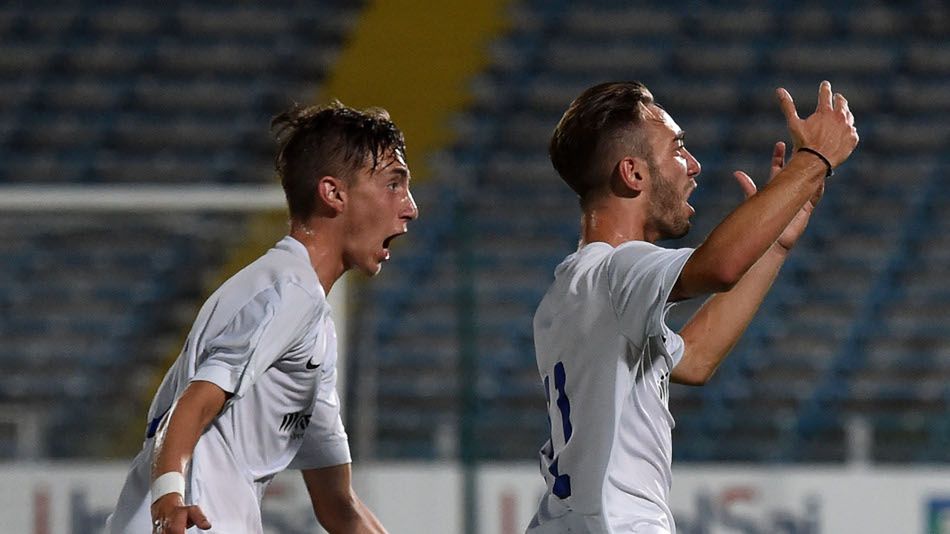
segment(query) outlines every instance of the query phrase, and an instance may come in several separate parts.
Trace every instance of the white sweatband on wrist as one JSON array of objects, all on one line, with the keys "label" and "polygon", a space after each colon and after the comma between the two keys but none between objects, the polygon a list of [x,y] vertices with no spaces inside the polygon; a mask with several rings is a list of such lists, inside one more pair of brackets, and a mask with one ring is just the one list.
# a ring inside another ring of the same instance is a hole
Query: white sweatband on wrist
[{"label": "white sweatband on wrist", "polygon": [[151,486],[152,503],[164,496],[170,493],[178,493],[184,497],[185,489],[185,480],[181,472],[171,471],[163,474],[155,479]]}]

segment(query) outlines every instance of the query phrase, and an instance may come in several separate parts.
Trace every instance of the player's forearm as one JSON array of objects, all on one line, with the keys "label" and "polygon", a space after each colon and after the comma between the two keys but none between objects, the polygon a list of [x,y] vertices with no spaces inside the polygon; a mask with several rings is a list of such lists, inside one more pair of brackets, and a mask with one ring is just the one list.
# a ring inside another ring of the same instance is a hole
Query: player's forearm
[{"label": "player's forearm", "polygon": [[[211,529],[211,524],[198,505],[184,504],[184,482],[181,476],[168,473],[184,473],[200,436],[206,427],[221,410],[228,395],[216,385],[209,382],[197,381],[189,384],[170,409],[156,433],[152,469],[152,491],[151,518],[157,523],[156,531],[172,533],[182,533],[193,524],[204,530]],[[172,477],[173,483],[163,486],[155,480],[163,475]]]},{"label": "player's forearm", "polygon": [[767,186],[747,200],[725,218],[710,234],[703,244],[698,247],[684,267],[677,293],[679,297],[684,298],[715,292],[726,291],[735,286],[766,252],[794,218],[801,208],[815,193],[823,183],[826,169],[819,159],[806,155],[793,157],[784,170],[771,181]]},{"label": "player's forearm", "polygon": [[217,386],[208,382],[195,382],[188,386],[170,410],[165,423],[161,425],[156,433],[153,461],[153,478],[172,471],[184,472],[202,433],[221,410],[227,398],[227,394]]},{"label": "player's forearm", "polygon": [[713,374],[744,333],[772,285],[789,251],[778,245],[772,245],[730,291],[713,295],[681,329],[680,333],[686,347],[683,358],[673,370],[671,380],[677,383],[699,385],[705,383]]},{"label": "player's forearm", "polygon": [[360,510],[359,514],[361,519],[361,525],[359,526],[359,530],[353,531],[368,534],[387,534],[386,530],[378,519],[366,505],[357,497],[355,497],[358,506]]},{"label": "player's forearm", "polygon": [[315,516],[322,526],[331,534],[385,534],[386,530],[375,516],[358,497],[352,488],[350,463],[319,468],[303,469],[302,475],[310,497]]},{"label": "player's forearm", "polygon": [[347,499],[339,499],[330,506],[325,502],[319,505],[315,504],[315,512],[321,524],[329,534],[386,534],[386,530],[375,516],[355,494],[351,494]]}]

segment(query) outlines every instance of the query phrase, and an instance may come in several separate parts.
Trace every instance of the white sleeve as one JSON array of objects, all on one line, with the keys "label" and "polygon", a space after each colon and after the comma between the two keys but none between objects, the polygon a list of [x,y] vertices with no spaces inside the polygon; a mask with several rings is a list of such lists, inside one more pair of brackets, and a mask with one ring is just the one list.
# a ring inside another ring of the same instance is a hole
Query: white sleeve
[{"label": "white sleeve", "polygon": [[347,437],[340,413],[340,401],[336,390],[337,374],[335,364],[331,367],[321,372],[320,384],[316,396],[311,417],[300,449],[289,467],[293,469],[313,469],[351,463],[351,457]]},{"label": "white sleeve", "polygon": [[314,306],[312,298],[304,289],[291,282],[270,287],[256,295],[241,308],[220,332],[206,343],[203,353],[198,356],[194,375],[190,381],[200,380],[212,382],[233,395],[229,403],[241,397],[263,372],[279,358],[304,340],[307,326],[312,323]]},{"label": "white sleeve", "polygon": [[684,265],[693,251],[689,248],[677,249],[666,249],[643,241],[636,241],[622,245],[613,252],[608,267],[608,279],[611,302],[618,316],[621,332],[640,349],[647,338],[662,333],[666,303]]}]

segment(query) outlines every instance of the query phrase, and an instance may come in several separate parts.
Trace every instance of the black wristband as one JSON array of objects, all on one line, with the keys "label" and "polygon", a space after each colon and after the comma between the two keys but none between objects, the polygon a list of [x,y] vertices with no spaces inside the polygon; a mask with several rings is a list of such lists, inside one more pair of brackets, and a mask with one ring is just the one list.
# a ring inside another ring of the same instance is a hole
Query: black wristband
[{"label": "black wristband", "polygon": [[806,147],[802,147],[797,150],[800,151],[804,151],[813,154],[819,158],[827,167],[826,177],[831,177],[835,173],[830,162],[826,157],[816,150]]}]

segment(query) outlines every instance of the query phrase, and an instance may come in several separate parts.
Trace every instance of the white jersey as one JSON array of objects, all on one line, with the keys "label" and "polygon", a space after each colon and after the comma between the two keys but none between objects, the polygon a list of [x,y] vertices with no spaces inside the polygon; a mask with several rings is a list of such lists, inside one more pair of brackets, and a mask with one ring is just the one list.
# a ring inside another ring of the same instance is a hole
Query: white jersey
[{"label": "white jersey", "polygon": [[674,422],[668,408],[670,370],[682,359],[683,340],[666,326],[667,299],[692,249],[666,249],[638,240],[615,248],[603,242],[590,243],[565,259],[555,270],[555,278],[534,316],[534,335],[538,367],[547,396],[551,438],[540,451],[542,473],[548,488],[527,531],[531,534],[568,532],[585,533],[675,533],[667,496],[671,486],[671,433]]},{"label": "white jersey", "polygon": [[150,407],[144,448],[135,458],[113,515],[107,521],[107,533],[139,534],[150,531],[150,482],[155,431],[173,404],[192,381],[208,381],[233,394],[196,444],[186,477],[185,504],[198,504],[213,525],[212,533],[262,533],[260,499],[273,476],[289,466],[304,469],[350,463],[348,442],[342,423],[336,385],[337,338],[326,298],[303,244],[287,236],[265,254],[224,283],[201,308],[180,355],[167,373]]}]

